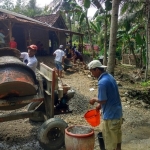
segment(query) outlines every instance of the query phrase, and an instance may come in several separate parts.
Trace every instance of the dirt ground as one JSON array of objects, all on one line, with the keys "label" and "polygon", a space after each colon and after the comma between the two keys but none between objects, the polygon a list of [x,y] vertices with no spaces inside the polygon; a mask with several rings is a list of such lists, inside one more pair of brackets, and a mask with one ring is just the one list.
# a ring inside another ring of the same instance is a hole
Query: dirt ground
[{"label": "dirt ground", "polygon": [[[116,80],[120,83],[118,85],[122,102],[123,110],[123,116],[125,120],[122,126],[123,137],[122,140],[122,150],[150,150],[150,129],[149,131],[150,123],[150,110],[148,105],[141,103],[141,101],[136,98],[126,95],[128,91],[137,89],[140,90],[146,90],[138,83],[140,82],[132,84],[131,80],[127,80],[127,76],[135,69],[132,67],[120,65],[116,66],[115,76]],[[64,78],[62,78],[63,83],[69,84],[75,91],[75,96],[70,100],[69,105],[70,109],[74,111],[70,114],[67,114],[56,116],[61,118],[70,125],[90,125],[84,120],[84,115],[87,110],[95,108],[95,106],[91,106],[88,102],[90,98],[97,96],[97,80],[92,77],[88,74],[88,70],[84,71],[80,70],[81,71],[70,70],[64,72]],[[38,130],[42,123],[37,123],[29,122],[29,118],[25,119],[22,119],[14,121],[5,122],[0,124],[0,150],[42,150],[37,140],[37,134]],[[37,59],[51,67],[54,67],[53,62],[53,57],[41,57]],[[95,132],[95,146],[94,150],[100,150],[99,145],[97,137],[97,133],[100,131],[101,127],[99,126],[94,128]],[[21,109],[12,111],[0,111],[0,114],[12,113],[16,111],[27,111],[27,106]],[[63,146],[62,150],[66,150]],[[123,77],[120,76],[123,74]],[[91,88],[93,89],[91,92]]]}]

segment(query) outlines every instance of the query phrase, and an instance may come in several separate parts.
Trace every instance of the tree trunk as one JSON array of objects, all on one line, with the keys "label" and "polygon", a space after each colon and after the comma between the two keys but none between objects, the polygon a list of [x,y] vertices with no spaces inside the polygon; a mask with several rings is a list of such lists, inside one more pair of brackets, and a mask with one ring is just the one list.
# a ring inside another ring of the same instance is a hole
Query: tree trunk
[{"label": "tree trunk", "polygon": [[150,58],[149,60],[150,56],[150,4],[149,0],[146,0],[147,6],[146,4],[147,9],[146,7],[147,13],[147,19],[146,34],[146,64],[145,77],[145,81],[147,81],[148,76],[148,72],[150,68],[149,65],[150,67]]},{"label": "tree trunk", "polygon": [[116,40],[118,25],[118,12],[119,8],[120,0],[112,0],[112,8],[111,21],[110,36],[109,46],[109,50],[108,65],[108,72],[112,74],[113,76],[114,74],[115,63],[116,51]]}]

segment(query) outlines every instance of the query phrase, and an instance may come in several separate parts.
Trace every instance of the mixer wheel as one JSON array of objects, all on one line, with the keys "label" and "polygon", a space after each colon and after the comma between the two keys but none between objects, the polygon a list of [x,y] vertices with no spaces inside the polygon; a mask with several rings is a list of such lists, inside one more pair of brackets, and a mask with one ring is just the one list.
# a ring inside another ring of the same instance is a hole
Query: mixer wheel
[{"label": "mixer wheel", "polygon": [[[45,118],[44,120],[44,115],[39,115],[41,116],[31,117],[29,119],[30,121],[39,122],[44,122]],[[39,102],[34,102],[30,103],[28,107],[28,111],[30,111],[35,110],[36,112],[35,108],[36,110],[36,107],[41,103]]]},{"label": "mixer wheel", "polygon": [[65,128],[69,127],[68,126],[66,122],[59,118],[52,118],[48,120],[43,123],[38,132],[38,139],[41,146],[44,150],[57,150],[61,148],[63,145],[64,147]]}]

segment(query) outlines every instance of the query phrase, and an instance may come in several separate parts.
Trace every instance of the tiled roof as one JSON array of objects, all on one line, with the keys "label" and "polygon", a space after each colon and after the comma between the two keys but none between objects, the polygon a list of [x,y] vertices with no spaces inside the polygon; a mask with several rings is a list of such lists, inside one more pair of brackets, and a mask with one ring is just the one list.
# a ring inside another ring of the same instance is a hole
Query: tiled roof
[{"label": "tiled roof", "polygon": [[9,19],[12,20],[19,22],[30,24],[38,26],[38,25],[42,27],[42,26],[46,28],[49,28],[50,30],[62,32],[69,33],[71,33],[79,35],[83,35],[82,33],[78,33],[73,31],[71,31],[64,29],[54,27],[50,26],[51,25],[45,22],[42,22],[32,18],[28,17],[24,15],[20,14],[10,11],[0,8],[0,21],[9,20]]},{"label": "tiled roof", "polygon": [[50,25],[50,26],[54,26],[53,25],[59,17],[59,14],[51,14],[49,15],[37,16],[33,18],[44,23],[46,23]]},{"label": "tiled roof", "polygon": [[57,14],[51,14],[49,15],[37,16],[33,18],[41,22],[49,24],[50,26],[54,26],[55,23],[60,17],[63,23],[65,28],[67,29],[67,27],[62,17],[59,13],[55,13]]}]

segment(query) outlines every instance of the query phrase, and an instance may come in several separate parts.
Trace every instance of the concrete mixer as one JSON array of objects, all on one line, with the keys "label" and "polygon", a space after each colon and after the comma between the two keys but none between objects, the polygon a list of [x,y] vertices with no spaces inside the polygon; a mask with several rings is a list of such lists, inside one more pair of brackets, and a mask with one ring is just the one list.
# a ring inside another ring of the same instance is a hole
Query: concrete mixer
[{"label": "concrete mixer", "polygon": [[40,63],[40,69],[34,72],[19,59],[20,54],[20,50],[4,47],[6,48],[0,48],[0,105],[0,109],[5,111],[10,110],[15,110],[24,106],[28,105],[28,110],[24,112],[16,111],[16,113],[11,114],[0,115],[0,122],[15,120],[19,119],[28,118],[32,121],[42,121],[44,122],[40,128],[38,132],[38,139],[40,144],[43,149],[47,150],[51,149],[52,150],[56,150],[60,148],[64,145],[64,140],[65,128],[68,126],[66,122],[59,118],[54,118],[54,115],[69,113],[72,113],[69,109],[68,102],[74,95],[74,90],[72,90],[70,86],[66,84],[62,84],[57,77],[54,70],[42,63]]}]

